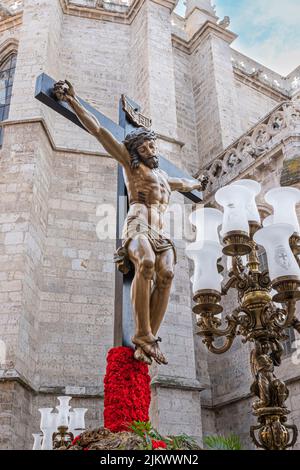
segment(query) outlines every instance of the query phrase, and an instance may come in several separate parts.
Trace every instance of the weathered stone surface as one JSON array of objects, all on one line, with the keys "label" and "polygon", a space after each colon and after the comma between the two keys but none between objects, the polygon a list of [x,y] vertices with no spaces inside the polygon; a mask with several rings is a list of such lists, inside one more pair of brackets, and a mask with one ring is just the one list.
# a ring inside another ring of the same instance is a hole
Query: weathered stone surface
[{"label": "weathered stone surface", "polygon": [[298,184],[299,184],[300,166],[300,158],[299,156],[294,158],[284,160],[283,167],[280,180],[281,186],[292,186]]}]

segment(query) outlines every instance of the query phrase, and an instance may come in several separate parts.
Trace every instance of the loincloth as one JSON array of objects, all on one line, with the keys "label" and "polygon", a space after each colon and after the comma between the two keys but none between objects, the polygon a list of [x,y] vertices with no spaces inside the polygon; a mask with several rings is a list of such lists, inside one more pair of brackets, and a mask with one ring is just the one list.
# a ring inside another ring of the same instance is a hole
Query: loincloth
[{"label": "loincloth", "polygon": [[176,265],[177,260],[176,249],[173,241],[164,234],[157,231],[143,220],[136,216],[128,216],[125,222],[122,233],[122,245],[116,251],[114,255],[114,262],[116,263],[118,270],[125,274],[126,274],[132,269],[134,269],[128,254],[128,247],[131,240],[139,238],[147,238],[155,254],[160,254],[172,248],[174,255],[174,261]]}]

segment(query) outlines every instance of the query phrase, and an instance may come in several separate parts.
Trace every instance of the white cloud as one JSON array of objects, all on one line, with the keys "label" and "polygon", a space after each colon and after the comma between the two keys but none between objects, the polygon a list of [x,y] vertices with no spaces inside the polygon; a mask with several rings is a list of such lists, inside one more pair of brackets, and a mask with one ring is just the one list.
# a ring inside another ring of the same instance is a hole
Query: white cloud
[{"label": "white cloud", "polygon": [[[217,14],[222,18],[226,15],[231,16],[231,24],[230,29],[239,35],[239,38],[233,43],[233,47],[241,52],[284,76],[288,74],[300,64],[300,30],[299,26],[300,14],[300,0],[214,0],[211,2],[216,4]],[[184,14],[183,0],[180,0],[177,10],[180,14]]]},{"label": "white cloud", "polygon": [[[285,40],[283,35],[278,39],[278,33],[272,33],[267,40],[258,42],[248,46],[245,42],[239,41],[237,43],[233,43],[233,47],[248,56],[269,68],[285,76],[292,72],[296,67],[300,65],[300,55],[299,57],[300,42],[299,38]],[[295,45],[297,41],[297,45]]]},{"label": "white cloud", "polygon": [[285,26],[298,26],[300,17],[300,4],[299,0],[253,0],[250,2],[247,1],[247,7],[244,11],[245,16],[244,21],[247,19],[248,14],[253,15],[253,18],[256,23],[262,25],[275,21]]},{"label": "white cloud", "polygon": [[[284,75],[288,74],[300,64],[300,32],[299,28],[300,10],[300,4],[299,0],[253,0],[250,2],[247,0],[241,0],[231,16],[232,23],[230,28],[239,34],[237,41],[233,43],[233,47],[237,49],[266,66]],[[216,0],[218,13],[226,13],[226,6],[222,4],[222,0]],[[232,1],[232,5],[237,3]]]}]

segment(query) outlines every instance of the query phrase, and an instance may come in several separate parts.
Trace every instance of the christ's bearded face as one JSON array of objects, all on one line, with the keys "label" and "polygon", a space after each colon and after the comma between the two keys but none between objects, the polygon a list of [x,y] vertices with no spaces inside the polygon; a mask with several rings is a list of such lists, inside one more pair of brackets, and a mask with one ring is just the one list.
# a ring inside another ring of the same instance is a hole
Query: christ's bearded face
[{"label": "christ's bearded face", "polygon": [[156,141],[151,139],[152,140],[144,140],[144,142],[140,145],[136,149],[142,163],[151,169],[158,168],[159,158],[158,160]]}]

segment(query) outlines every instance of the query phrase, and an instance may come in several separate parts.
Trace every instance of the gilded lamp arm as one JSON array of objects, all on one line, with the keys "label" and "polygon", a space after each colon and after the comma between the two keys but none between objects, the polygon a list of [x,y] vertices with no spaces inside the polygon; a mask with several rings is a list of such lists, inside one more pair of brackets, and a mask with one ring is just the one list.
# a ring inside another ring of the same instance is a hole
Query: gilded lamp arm
[{"label": "gilded lamp arm", "polygon": [[[271,303],[265,306],[262,313],[262,318],[264,321],[269,321],[270,325],[272,325],[283,330],[289,327],[294,327],[300,333],[300,321],[295,317],[296,309],[296,300],[292,299],[287,302],[286,308],[275,308],[274,304]],[[268,314],[271,313],[271,315]]]},{"label": "gilded lamp arm", "polygon": [[227,316],[226,318],[228,326],[224,329],[219,329],[211,325],[210,332],[213,336],[222,337],[231,336],[229,335],[235,334],[235,331],[238,325],[238,323],[237,319],[233,318],[233,316]]},{"label": "gilded lamp arm", "polygon": [[231,276],[228,281],[223,285],[222,284],[222,289],[221,293],[223,296],[227,295],[228,291],[232,288],[235,287],[237,280],[235,276]]},{"label": "gilded lamp arm", "polygon": [[296,300],[290,300],[288,301],[287,310],[287,317],[284,326],[284,328],[288,327],[292,325],[295,318],[296,308]]},{"label": "gilded lamp arm", "polygon": [[206,345],[209,351],[215,354],[222,354],[228,351],[231,347],[232,346],[235,335],[233,334],[228,336],[227,335],[225,343],[219,348],[213,345],[214,339],[212,336],[205,336],[204,340],[203,341]]},{"label": "gilded lamp arm", "polygon": [[[220,320],[214,316],[209,315],[207,316],[203,315],[198,325],[200,327],[199,334],[204,338],[203,341],[207,347],[210,351],[216,354],[221,354],[229,350],[231,346],[236,335],[236,331],[239,324],[238,314],[240,311],[240,309],[236,309],[231,316],[227,316],[226,318],[228,326],[224,329],[217,329],[221,324]],[[226,339],[225,343],[219,348],[213,345],[215,337],[225,337]]]},{"label": "gilded lamp arm", "polygon": [[232,259],[232,265],[231,276],[233,276],[239,281],[244,281],[245,279],[245,275],[248,274],[247,269],[243,264],[240,256],[234,256]]},{"label": "gilded lamp arm", "polygon": [[299,318],[294,317],[294,320],[293,318],[291,326],[300,334],[300,320],[297,319]]}]

